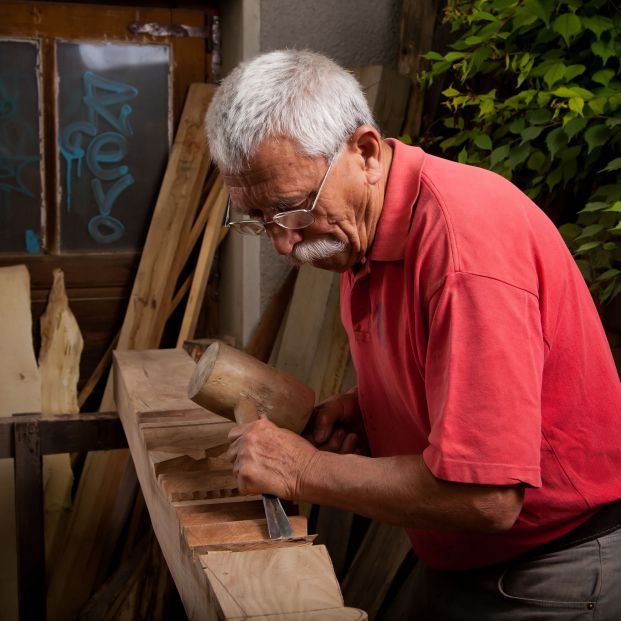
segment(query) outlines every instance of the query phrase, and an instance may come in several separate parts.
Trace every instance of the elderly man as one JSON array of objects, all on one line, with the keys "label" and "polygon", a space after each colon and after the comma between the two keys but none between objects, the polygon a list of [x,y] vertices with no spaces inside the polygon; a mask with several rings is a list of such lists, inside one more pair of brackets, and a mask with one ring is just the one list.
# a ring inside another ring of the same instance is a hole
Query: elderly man
[{"label": "elderly man", "polygon": [[[336,506],[406,528],[417,556],[415,619],[620,619],[621,603],[621,389],[607,341],[585,283],[553,224],[528,198],[506,180],[490,172],[444,160],[380,136],[360,88],[351,75],[325,57],[308,52],[277,51],[241,65],[223,82],[208,112],[206,125],[212,154],[230,192],[228,224],[243,233],[268,235],[276,251],[291,261],[341,273],[341,311],[358,377],[358,387],[317,407],[308,441],[262,419],[232,431],[229,457],[234,463],[242,492],[271,492],[284,498]],[[371,456],[360,454],[365,438]]]}]

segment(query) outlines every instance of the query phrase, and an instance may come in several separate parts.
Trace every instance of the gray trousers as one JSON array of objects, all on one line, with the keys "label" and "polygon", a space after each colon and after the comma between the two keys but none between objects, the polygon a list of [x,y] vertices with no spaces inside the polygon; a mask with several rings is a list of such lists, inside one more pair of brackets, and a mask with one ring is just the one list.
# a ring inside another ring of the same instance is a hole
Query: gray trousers
[{"label": "gray trousers", "polygon": [[570,548],[512,562],[505,565],[465,572],[448,572],[431,569],[419,561],[414,570],[410,621],[621,621],[621,529],[612,533]]}]

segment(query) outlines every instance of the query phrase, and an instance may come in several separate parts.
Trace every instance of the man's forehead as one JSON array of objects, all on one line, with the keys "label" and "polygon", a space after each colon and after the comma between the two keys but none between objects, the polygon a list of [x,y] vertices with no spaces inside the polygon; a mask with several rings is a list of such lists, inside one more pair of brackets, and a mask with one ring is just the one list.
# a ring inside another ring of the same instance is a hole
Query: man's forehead
[{"label": "man's forehead", "polygon": [[309,182],[313,183],[321,165],[322,157],[313,158],[302,154],[288,139],[268,139],[262,144],[243,170],[235,174],[227,173],[223,174],[223,180],[230,189],[238,188],[240,189],[251,188],[255,191],[263,191],[276,192],[294,190],[298,187],[302,187]]}]

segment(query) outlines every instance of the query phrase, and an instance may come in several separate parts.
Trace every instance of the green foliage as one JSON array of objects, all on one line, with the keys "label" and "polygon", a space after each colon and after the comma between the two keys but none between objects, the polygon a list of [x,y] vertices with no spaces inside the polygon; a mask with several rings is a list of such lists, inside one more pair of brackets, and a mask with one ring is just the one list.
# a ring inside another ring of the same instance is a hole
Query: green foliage
[{"label": "green foliage", "polygon": [[621,52],[621,14],[609,0],[448,0],[444,16],[456,38],[448,53],[428,52],[429,69],[420,79],[425,86],[444,79],[443,111],[420,139],[425,148],[439,149],[462,162],[492,169],[515,182],[557,222],[569,222],[559,227],[593,292],[602,303],[621,293],[621,102],[620,56]]}]

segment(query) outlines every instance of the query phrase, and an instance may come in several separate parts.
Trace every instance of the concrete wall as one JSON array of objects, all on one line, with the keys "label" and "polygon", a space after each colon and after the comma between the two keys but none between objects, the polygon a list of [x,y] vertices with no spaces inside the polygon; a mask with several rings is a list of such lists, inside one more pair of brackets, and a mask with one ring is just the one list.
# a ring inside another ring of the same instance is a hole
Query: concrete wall
[{"label": "concrete wall", "polygon": [[[242,60],[247,60],[260,53],[283,48],[309,49],[326,54],[342,65],[350,67],[372,64],[381,64],[396,68],[402,0],[224,0],[220,5],[222,36],[222,70],[224,76]],[[268,239],[248,239],[233,233],[227,239],[223,255],[223,276],[221,290],[221,333],[235,336],[238,346],[245,346],[250,340],[264,308],[284,279],[289,269],[273,250]]]}]

